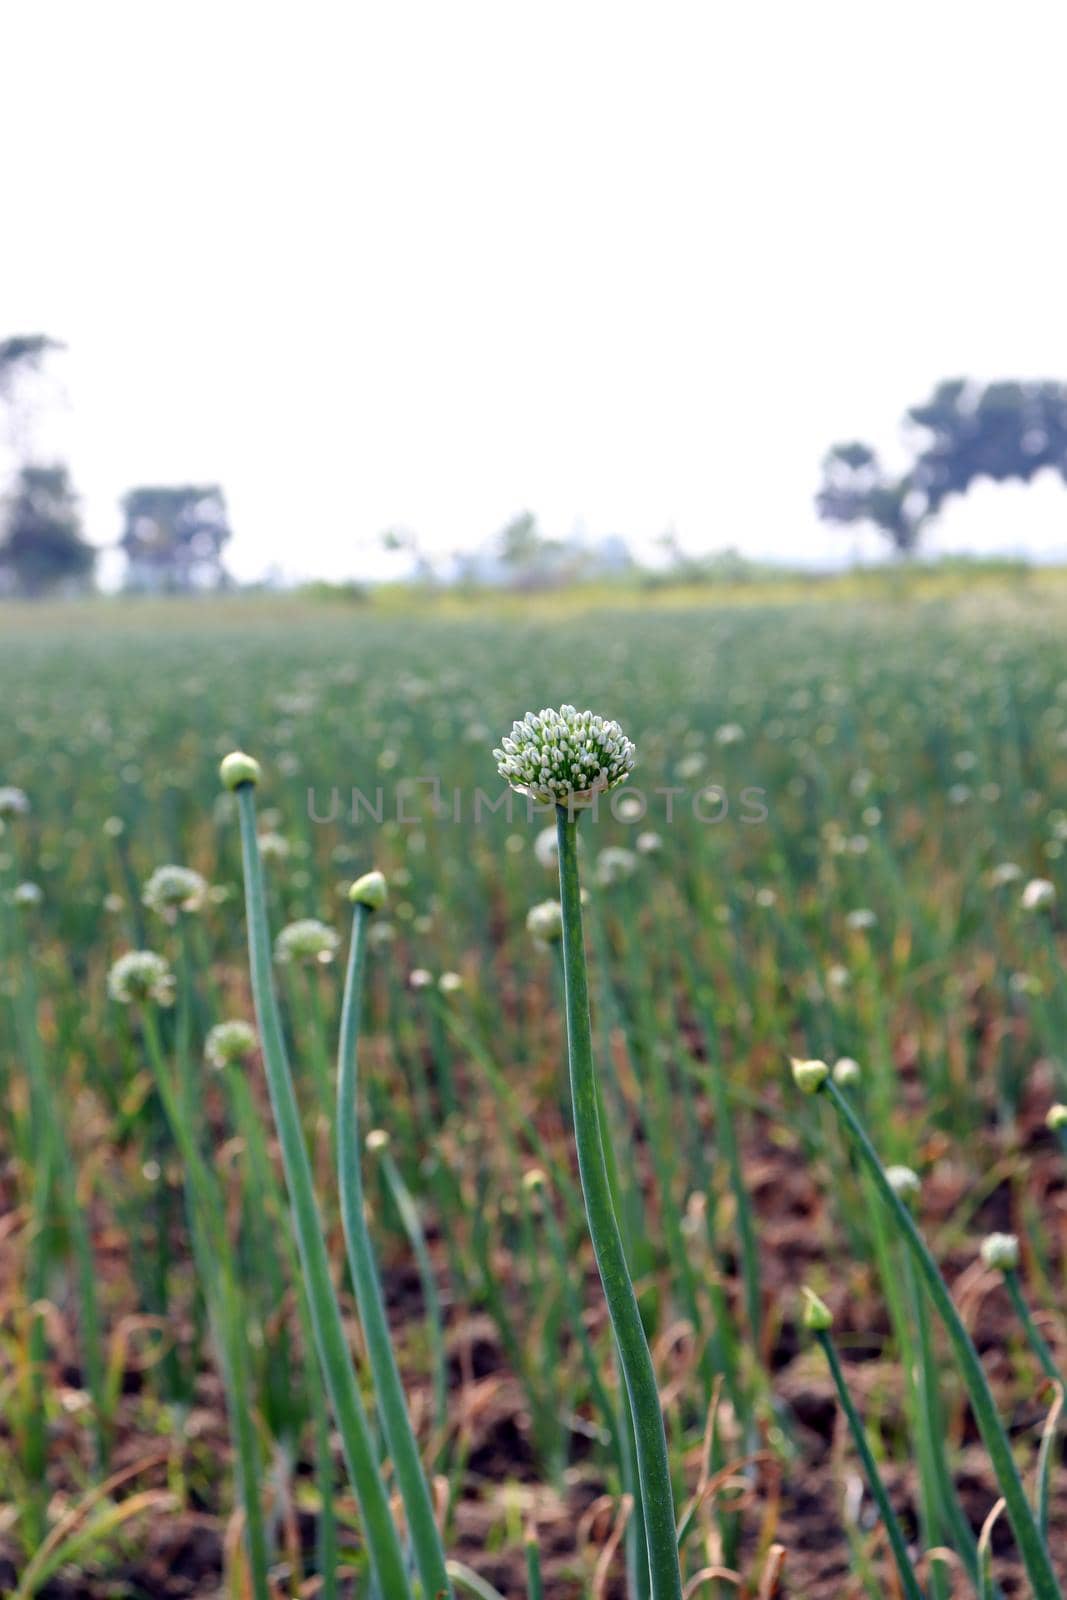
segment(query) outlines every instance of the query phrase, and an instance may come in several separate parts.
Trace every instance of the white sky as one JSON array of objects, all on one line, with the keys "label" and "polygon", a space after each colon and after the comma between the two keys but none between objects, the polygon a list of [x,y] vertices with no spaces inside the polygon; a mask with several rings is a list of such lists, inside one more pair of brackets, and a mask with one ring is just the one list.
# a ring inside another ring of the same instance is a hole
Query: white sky
[{"label": "white sky", "polygon": [[[774,3],[464,0],[389,3],[7,0],[1,12],[0,333],[45,330],[70,344],[62,367],[71,406],[62,430],[95,539],[118,536],[117,497],[136,482],[220,480],[237,530],[230,563],[244,577],[277,563],[292,574],[366,572],[381,530],[401,524],[436,551],[481,543],[517,509],[533,508],[548,533],[620,533],[644,548],[671,523],[687,545],[814,560],[853,547],[853,534],[818,527],[810,503],[823,451],[838,438],[861,436],[892,450],[902,412],[945,376],[1067,378],[1067,231],[1063,224],[1063,89],[1067,12],[1059,0],[778,0]],[[1067,493],[1058,482],[976,493],[947,512],[940,542],[985,549],[1067,549]]]}]

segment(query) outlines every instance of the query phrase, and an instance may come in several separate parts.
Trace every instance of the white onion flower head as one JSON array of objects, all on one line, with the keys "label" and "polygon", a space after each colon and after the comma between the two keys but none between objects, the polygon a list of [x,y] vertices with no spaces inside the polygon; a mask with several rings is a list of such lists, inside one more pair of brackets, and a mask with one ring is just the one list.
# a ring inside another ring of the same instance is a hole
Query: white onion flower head
[{"label": "white onion flower head", "polygon": [[258,847],[263,860],[272,860],[283,861],[287,859],[292,851],[289,841],[282,835],[273,831],[263,832],[258,837]]},{"label": "white onion flower head", "polygon": [[1052,882],[1042,878],[1033,878],[1025,885],[1020,900],[1020,905],[1024,911],[1032,911],[1042,909],[1051,905],[1056,897],[1056,891]]},{"label": "white onion flower head", "polygon": [[26,814],[29,810],[29,801],[27,795],[22,789],[15,786],[6,785],[0,787],[0,817],[9,817]]},{"label": "white onion flower head", "polygon": [[595,876],[597,883],[604,887],[609,887],[625,881],[633,875],[639,865],[639,859],[635,852],[623,846],[607,846],[598,853],[595,865]]},{"label": "white onion flower head", "polygon": [[440,975],[437,986],[440,992],[445,995],[450,995],[462,991],[464,984],[462,976],[454,971],[445,971]]},{"label": "white onion flower head", "polygon": [[663,848],[663,840],[660,834],[651,830],[640,832],[635,841],[636,850],[643,855],[655,854]]},{"label": "white onion flower head", "polygon": [[208,894],[208,884],[201,874],[190,868],[178,865],[164,865],[154,871],[143,886],[142,899],[144,905],[172,923],[179,912],[195,913],[202,909]]},{"label": "white onion flower head", "polygon": [[556,868],[558,853],[558,841],[555,825],[550,825],[542,830],[536,835],[533,848],[535,856],[539,864],[547,870]]},{"label": "white onion flower head", "polygon": [[1020,1250],[1019,1241],[1016,1235],[1002,1232],[993,1232],[983,1240],[980,1249],[980,1254],[983,1265],[988,1269],[1006,1273],[1017,1269],[1020,1258]]},{"label": "white onion flower head", "polygon": [[538,903],[531,907],[527,914],[526,921],[527,930],[538,945],[547,948],[561,939],[563,929],[561,904],[558,900],[549,899]]},{"label": "white onion flower head", "polygon": [[921,1188],[921,1182],[917,1173],[906,1165],[891,1165],[886,1168],[885,1175],[888,1182],[895,1195],[901,1200],[910,1201],[919,1195]]},{"label": "white onion flower head", "polygon": [[209,1066],[217,1070],[244,1060],[254,1052],[258,1043],[258,1036],[252,1025],[242,1020],[231,1020],[217,1024],[210,1030],[205,1043],[205,1058]]},{"label": "white onion flower head", "polygon": [[843,1087],[853,1086],[859,1082],[861,1077],[861,1070],[859,1064],[854,1058],[842,1057],[835,1062],[832,1071],[833,1080],[838,1086]]},{"label": "white onion flower head", "polygon": [[433,975],[427,968],[414,968],[409,975],[409,984],[412,989],[419,990],[430,987],[433,982]]},{"label": "white onion flower head", "polygon": [[174,993],[174,979],[166,959],[153,951],[129,951],[118,958],[109,971],[107,984],[110,997],[118,1003],[125,1005],[150,1001],[166,1006],[172,1002]]},{"label": "white onion flower head", "polygon": [[1067,1105],[1057,1102],[1050,1107],[1045,1119],[1048,1130],[1055,1132],[1067,1129]]},{"label": "white onion flower head", "polygon": [[992,887],[1001,887],[1018,881],[1023,875],[1021,867],[1013,861],[1004,861],[994,866],[989,873],[989,882]]},{"label": "white onion flower head", "polygon": [[307,918],[290,923],[279,932],[275,941],[275,960],[280,963],[297,962],[315,962],[326,965],[332,961],[340,944],[340,938],[336,931],[317,919]]},{"label": "white onion flower head", "polygon": [[590,805],[597,794],[607,791],[626,781],[634,767],[635,750],[619,725],[588,710],[580,712],[566,703],[558,711],[548,708],[514,723],[511,732],[493,752],[501,776],[515,789],[542,803],[579,807]]},{"label": "white onion flower head", "polygon": [[25,881],[18,884],[13,890],[11,896],[12,903],[17,907],[26,908],[38,905],[43,901],[43,893],[39,885],[30,881]]}]

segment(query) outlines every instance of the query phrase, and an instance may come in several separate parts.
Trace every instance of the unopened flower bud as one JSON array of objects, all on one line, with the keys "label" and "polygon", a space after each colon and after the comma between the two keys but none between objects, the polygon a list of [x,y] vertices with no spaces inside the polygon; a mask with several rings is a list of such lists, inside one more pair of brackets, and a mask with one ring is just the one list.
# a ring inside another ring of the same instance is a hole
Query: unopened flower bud
[{"label": "unopened flower bud", "polygon": [[351,886],[348,892],[348,898],[352,903],[365,905],[372,911],[378,910],[385,904],[388,892],[386,879],[380,871],[372,870],[359,877]]},{"label": "unopened flower bud", "polygon": [[829,1332],[833,1323],[833,1316],[825,1302],[805,1285],[802,1289],[804,1300],[802,1319],[805,1328],[813,1332]]},{"label": "unopened flower bud", "polygon": [[803,1093],[813,1095],[821,1088],[829,1073],[829,1068],[824,1061],[817,1059],[803,1060],[791,1057],[791,1065],[794,1082]]},{"label": "unopened flower bud", "polygon": [[261,777],[261,768],[259,762],[252,757],[242,752],[232,752],[223,759],[220,765],[220,778],[225,788],[236,791],[244,786],[257,786]]}]

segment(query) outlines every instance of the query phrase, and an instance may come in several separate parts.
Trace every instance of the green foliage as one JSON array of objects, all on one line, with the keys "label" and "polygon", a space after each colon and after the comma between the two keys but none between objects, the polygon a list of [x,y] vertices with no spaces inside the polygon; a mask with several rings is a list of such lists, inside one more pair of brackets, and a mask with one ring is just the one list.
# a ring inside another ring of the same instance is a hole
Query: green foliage
[{"label": "green foliage", "polygon": [[909,409],[906,419],[915,441],[912,463],[898,475],[885,470],[873,448],[859,441],[834,446],[823,462],[823,481],[816,501],[821,516],[840,523],[871,522],[886,534],[901,554],[913,552],[927,523],[936,516],[949,496],[965,493],[977,479],[1030,482],[1041,470],[1053,470],[1067,481],[1067,385],[1055,382],[999,382],[984,386],[960,379],[941,383],[928,402]]},{"label": "green foliage", "polygon": [[[359,1129],[373,1134],[359,1177],[391,1334],[422,1463],[441,1487],[445,1550],[518,1591],[539,1518],[555,1519],[532,1563],[546,1596],[591,1592],[612,1522],[620,1535],[611,1584],[640,1545],[616,1518],[624,1491],[642,1505],[633,1434],[574,1168],[557,942],[545,948],[526,931],[529,908],[555,895],[549,816],[473,815],[475,790],[498,800],[491,741],[519,709],[568,699],[617,717],[637,747],[615,808],[584,816],[580,864],[596,1103],[611,1201],[663,1405],[685,1585],[714,1560],[759,1593],[767,1542],[788,1543],[803,1593],[806,1527],[774,1522],[776,1505],[817,1504],[840,1594],[891,1584],[870,1496],[844,1495],[809,1427],[811,1359],[796,1324],[795,1288],[809,1280],[833,1312],[842,1374],[926,1585],[916,1543],[948,1545],[966,1563],[998,1488],[979,1446],[953,1343],[915,1314],[899,1229],[837,1135],[826,1099],[799,1100],[783,1062],[853,1057],[861,1064],[847,1093],[886,1166],[913,1168],[916,1223],[952,1294],[972,1315],[982,1361],[1026,1486],[1052,1480],[1037,1514],[1059,1563],[1063,1522],[1040,1352],[999,1281],[960,1297],[959,1273],[975,1288],[980,1239],[1009,1228],[1020,1237],[1021,1288],[1062,1371],[1061,1150],[1043,1118],[1066,1095],[1067,599],[1043,576],[1023,585],[932,587],[934,603],[886,604],[887,594],[923,594],[923,574],[904,583],[747,590],[736,604],[558,597],[395,611],[235,596],[197,606],[101,601],[0,617],[0,1155],[11,1227],[5,1232],[0,1544],[18,1569],[73,1548],[66,1584],[151,1589],[150,1526],[134,1497],[165,1483],[177,1518],[212,1524],[233,1563],[214,1588],[248,1589],[237,1533],[260,1482],[271,1574],[295,1593],[368,1591],[369,1565],[315,1352],[316,1318],[343,1319],[328,1352],[336,1383],[351,1351],[369,1409],[371,1386],[346,1261],[331,1118],[332,1054],[344,989],[338,962],[276,963],[266,930],[312,918],[342,922],[349,886],[373,867],[387,876],[389,900],[368,920],[360,1031]],[[107,972],[124,952],[152,947],[175,978],[147,1029],[107,996]],[[260,1007],[275,1017],[249,1054],[218,1050],[217,1025],[251,1019],[237,818],[252,867]],[[156,1463],[106,1492],[100,1516],[130,1504],[120,1541],[70,1545],[63,1515],[121,1464]],[[285,1140],[316,1280],[308,1302],[265,1079],[292,1062]],[[262,758],[256,821],[250,789],[219,793],[218,763],[236,745]],[[991,1564],[1004,1593],[1020,1586],[1006,1519]],[[157,868],[199,873],[207,892],[160,897]],[[594,1496],[613,1504],[575,1538]]]}]

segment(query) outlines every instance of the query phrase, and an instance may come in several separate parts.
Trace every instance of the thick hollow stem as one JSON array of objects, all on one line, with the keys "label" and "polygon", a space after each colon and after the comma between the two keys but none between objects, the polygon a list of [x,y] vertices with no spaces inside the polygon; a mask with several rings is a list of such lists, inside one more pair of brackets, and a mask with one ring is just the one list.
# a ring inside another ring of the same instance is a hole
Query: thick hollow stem
[{"label": "thick hollow stem", "polygon": [[833,1104],[915,1262],[919,1274],[949,1335],[972,1405],[974,1415],[992,1463],[1021,1556],[1037,1600],[1062,1600],[1062,1593],[1021,1481],[1008,1439],[996,1409],[995,1403],[974,1344],[956,1309],[943,1278],[908,1209],[890,1185],[879,1158],[853,1108],[831,1078],[822,1087]]},{"label": "thick hollow stem", "polygon": [[381,1592],[392,1600],[407,1600],[411,1593],[397,1530],[393,1522],[330,1275],[330,1271],[273,981],[271,945],[257,837],[254,793],[250,784],[238,789],[252,986],[273,1115],[279,1138],[297,1245],[306,1286],[320,1364],[341,1438],[347,1467],[360,1507],[371,1563]]},{"label": "thick hollow stem", "polygon": [[653,1600],[681,1600],[682,1589],[667,1442],[654,1369],[630,1278],[612,1199],[602,1140],[592,1045],[577,854],[577,819],[564,807],[556,807],[563,928],[563,943],[572,1106],[579,1166],[588,1224],[633,1414],[639,1482],[646,1532]]},{"label": "thick hollow stem", "polygon": [[429,1490],[407,1410],[406,1400],[394,1356],[373,1249],[364,1212],[358,1108],[358,1043],[361,1019],[367,928],[372,912],[366,904],[356,904],[341,1018],[337,1088],[337,1141],[340,1200],[349,1264],[383,1427],[407,1515],[415,1559],[427,1597],[452,1594]]}]

